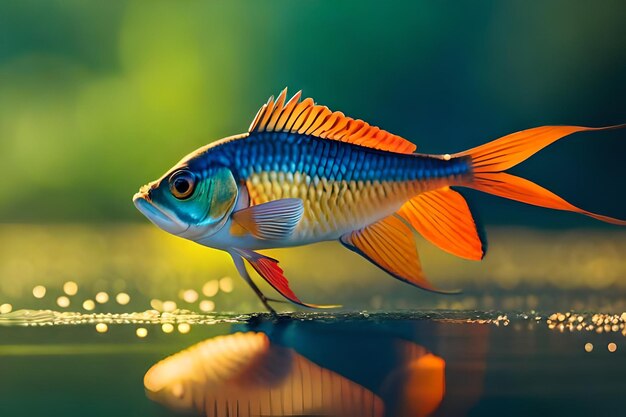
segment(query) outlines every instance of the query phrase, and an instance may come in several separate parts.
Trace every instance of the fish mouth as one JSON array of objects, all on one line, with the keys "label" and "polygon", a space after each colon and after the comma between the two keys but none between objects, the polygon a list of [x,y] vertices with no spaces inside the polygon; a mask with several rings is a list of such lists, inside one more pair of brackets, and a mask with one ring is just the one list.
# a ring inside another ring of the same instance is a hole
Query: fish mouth
[{"label": "fish mouth", "polygon": [[133,202],[136,208],[153,223],[158,227],[166,231],[175,235],[179,235],[185,232],[189,229],[189,225],[186,224],[177,219],[176,216],[166,210],[155,205],[150,198],[148,186],[143,186],[133,197]]}]

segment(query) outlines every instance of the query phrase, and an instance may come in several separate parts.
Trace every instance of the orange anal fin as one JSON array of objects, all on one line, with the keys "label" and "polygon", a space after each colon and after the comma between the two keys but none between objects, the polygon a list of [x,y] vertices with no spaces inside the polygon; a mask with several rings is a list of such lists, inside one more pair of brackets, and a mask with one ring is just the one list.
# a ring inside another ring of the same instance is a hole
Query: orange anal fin
[{"label": "orange anal fin", "polygon": [[299,299],[290,287],[287,279],[284,275],[283,271],[277,260],[257,253],[253,251],[244,249],[235,249],[255,270],[263,278],[277,291],[284,297],[294,303],[305,307],[322,309],[342,307],[338,305],[321,305],[306,303]]},{"label": "orange anal fin", "polygon": [[547,208],[574,212],[586,215],[601,221],[618,225],[626,226],[626,221],[593,213],[576,207],[552,192],[526,179],[506,173],[482,173],[476,174],[473,182],[468,187],[509,199],[518,201],[529,204]]},{"label": "orange anal fin", "polygon": [[423,193],[411,199],[401,207],[397,214],[408,222],[419,233],[425,238],[440,248],[454,255],[471,260],[479,260],[484,257],[486,245],[481,238],[470,210],[465,199],[460,193],[447,187]]},{"label": "orange anal fin", "polygon": [[400,219],[392,215],[363,229],[345,234],[340,239],[341,243],[353,251],[364,257],[377,266],[396,278],[425,290],[442,293],[451,293],[447,291],[438,290],[428,281],[424,275],[412,232]]}]

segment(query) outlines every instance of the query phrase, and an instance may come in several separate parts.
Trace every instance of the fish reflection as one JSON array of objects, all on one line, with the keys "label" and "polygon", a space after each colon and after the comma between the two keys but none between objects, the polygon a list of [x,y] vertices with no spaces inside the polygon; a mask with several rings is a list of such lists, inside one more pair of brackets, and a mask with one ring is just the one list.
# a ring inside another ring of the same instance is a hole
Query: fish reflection
[{"label": "fish reflection", "polygon": [[444,398],[445,390],[445,360],[429,352],[423,347],[416,344],[403,341],[398,341],[397,354],[402,364],[394,369],[383,382],[381,392],[390,405],[387,414],[399,417],[427,417],[436,411]]},{"label": "fish reflection", "polygon": [[218,337],[204,341],[165,359],[152,367],[144,376],[144,385],[150,398],[180,412],[198,412],[208,417],[237,416],[309,416],[319,415],[342,417],[374,417],[383,416],[383,404],[380,398],[362,386],[334,372],[319,366],[302,356],[292,349],[273,344],[264,333],[247,332]]},{"label": "fish reflection", "polygon": [[144,381],[149,397],[177,411],[197,411],[207,416],[294,416],[319,415],[341,417],[377,416],[394,417],[423,417],[433,415],[463,416],[469,413],[482,394],[489,330],[488,325],[466,324],[450,333],[450,326],[432,321],[413,322],[392,320],[380,323],[364,322],[325,322],[285,320],[255,322],[234,326],[233,330],[241,332],[207,340],[160,362],[149,370]]}]

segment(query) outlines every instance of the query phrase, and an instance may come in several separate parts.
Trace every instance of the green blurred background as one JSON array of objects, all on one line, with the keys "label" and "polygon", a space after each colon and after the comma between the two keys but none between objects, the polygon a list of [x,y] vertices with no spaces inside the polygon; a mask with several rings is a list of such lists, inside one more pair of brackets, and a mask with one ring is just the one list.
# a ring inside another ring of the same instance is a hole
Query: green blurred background
[{"label": "green blurred background", "polygon": [[[150,224],[133,206],[130,199],[140,186],[158,177],[185,154],[215,139],[245,131],[261,104],[287,86],[331,107],[411,139],[426,153],[453,153],[522,129],[548,124],[609,125],[626,122],[626,3],[622,1],[393,2],[310,2],[108,1],[0,1],[0,282],[0,309],[51,308],[74,311],[103,291],[111,295],[111,302],[96,305],[95,312],[142,311],[166,300],[176,300],[178,307],[198,311],[204,298],[211,301],[211,310],[258,311],[259,304],[226,255],[168,235]],[[490,249],[484,263],[460,260],[420,240],[418,246],[426,272],[441,289],[463,288],[463,296],[442,296],[411,289],[333,242],[268,253],[280,260],[295,290],[305,301],[371,309],[426,308],[530,310],[572,309],[626,310],[625,230],[577,215],[526,206],[468,190],[466,194],[488,232]],[[626,187],[623,180],[626,130],[578,134],[554,145],[514,170],[590,210],[626,219]],[[205,293],[202,286],[232,275],[234,292]],[[114,295],[124,291],[132,297],[129,305],[116,305]],[[77,282],[77,295],[64,293],[63,282]],[[38,284],[48,288],[43,300],[33,295]],[[189,303],[180,295],[194,290],[200,298]],[[69,294],[69,305],[59,298]]]},{"label": "green blurred background", "polygon": [[[264,310],[224,252],[211,250],[156,229],[134,207],[130,199],[140,186],[160,176],[184,155],[213,140],[245,131],[262,103],[286,87],[313,97],[316,101],[410,139],[425,153],[453,153],[519,130],[547,124],[611,125],[626,122],[626,1],[468,1],[168,1],[0,0],[0,416],[62,415],[66,416],[171,415],[145,400],[140,377],[152,362],[210,336],[237,328],[190,324],[189,311],[206,314],[207,322],[223,312],[247,313]],[[344,342],[351,338],[349,363],[368,373],[371,347],[385,342],[396,329],[411,329],[411,340],[431,339],[435,353],[445,358],[448,402],[456,405],[483,388],[472,375],[485,373],[485,402],[475,409],[478,414],[522,415],[540,404],[545,415],[588,414],[618,406],[623,396],[624,339],[626,332],[626,229],[573,214],[536,208],[466,190],[471,204],[487,230],[490,250],[482,263],[459,259],[418,238],[418,249],[427,275],[437,288],[464,290],[458,295],[433,294],[404,284],[334,242],[266,252],[280,261],[295,293],[307,303],[339,304],[358,313],[354,322],[340,318],[324,323],[325,331],[296,329],[313,315],[265,328],[275,335],[290,335],[339,363]],[[514,170],[589,210],[626,219],[626,130],[582,133],[557,143]],[[407,310],[420,311],[411,322],[383,315],[358,325],[369,312]],[[617,314],[612,317],[589,314],[594,324],[575,322],[570,310]],[[431,310],[462,310],[445,324]],[[254,279],[268,296],[278,296],[256,273]],[[392,352],[380,350],[373,362],[391,358]],[[279,311],[298,309],[292,304],[273,304]],[[492,325],[476,327],[487,317],[499,317]],[[621,345],[615,354],[605,350],[609,342]],[[357,328],[368,331],[368,341],[359,338]],[[590,341],[596,349],[583,353]]]},{"label": "green blurred background", "polygon": [[[261,103],[287,86],[335,109],[365,120],[415,141],[422,152],[455,152],[517,130],[547,124],[609,125],[626,122],[626,4],[622,1],[394,2],[392,6],[380,2],[360,1],[332,3],[280,1],[267,2],[125,1],[93,2],[63,1],[0,1],[0,173],[0,222],[146,222],[129,201],[139,186],[159,176],[184,154],[213,140],[245,130]],[[626,218],[623,176],[626,132],[583,133],[557,144],[517,170],[585,208]],[[556,213],[471,194],[483,223],[537,225],[553,227],[601,226],[596,222],[572,214]]]}]

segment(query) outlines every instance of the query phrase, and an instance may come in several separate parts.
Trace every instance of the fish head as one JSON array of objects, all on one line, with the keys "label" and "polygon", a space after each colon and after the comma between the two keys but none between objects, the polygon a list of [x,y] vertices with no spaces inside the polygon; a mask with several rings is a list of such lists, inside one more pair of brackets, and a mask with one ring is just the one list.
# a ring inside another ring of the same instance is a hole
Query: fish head
[{"label": "fish head", "polygon": [[133,201],[138,210],[152,222],[160,228],[172,234],[193,240],[212,235],[221,229],[234,209],[238,194],[237,184],[230,169],[222,165],[201,163],[196,160],[192,159],[183,161],[175,166],[159,179],[142,186],[134,196]]},{"label": "fish head", "polygon": [[267,368],[265,359],[270,348],[269,338],[263,333],[247,332],[215,337],[203,341],[170,356],[154,364],[146,373],[143,381],[147,397],[152,400],[180,413],[189,413],[195,411],[205,412],[210,416],[210,409],[204,410],[206,397],[215,398],[225,398],[224,394],[232,396],[237,394],[242,398],[248,398],[256,392],[266,393],[268,388],[279,386],[278,382],[283,381],[285,359],[277,363],[278,369],[271,366]]},{"label": "fish head", "polygon": [[193,399],[193,386],[202,384],[202,376],[195,372],[189,359],[183,356],[181,357],[176,357],[175,360],[164,360],[152,366],[144,376],[144,386],[147,397],[154,401],[181,413],[189,413],[195,410]]}]

